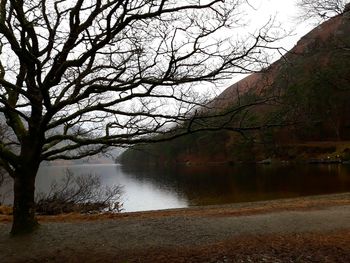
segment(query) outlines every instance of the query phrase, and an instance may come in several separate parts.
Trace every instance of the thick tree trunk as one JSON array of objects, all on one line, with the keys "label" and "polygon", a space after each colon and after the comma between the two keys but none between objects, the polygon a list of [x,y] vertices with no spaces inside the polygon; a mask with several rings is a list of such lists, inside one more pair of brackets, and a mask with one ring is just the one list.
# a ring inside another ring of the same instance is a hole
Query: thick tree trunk
[{"label": "thick tree trunk", "polygon": [[35,204],[34,200],[35,184],[35,179],[38,167],[29,166],[19,170],[15,172],[14,187],[14,193],[13,216],[13,223],[11,233],[15,235],[20,234],[28,233],[33,231],[38,225],[37,221],[35,217]]}]

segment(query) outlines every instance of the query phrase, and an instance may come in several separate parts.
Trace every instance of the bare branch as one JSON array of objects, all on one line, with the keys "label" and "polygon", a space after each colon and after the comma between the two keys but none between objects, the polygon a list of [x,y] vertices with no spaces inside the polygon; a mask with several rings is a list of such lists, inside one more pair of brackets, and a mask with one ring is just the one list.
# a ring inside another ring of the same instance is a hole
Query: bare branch
[{"label": "bare branch", "polygon": [[[103,152],[110,146],[123,146],[137,143],[175,138],[189,132],[223,128],[238,131],[250,127],[232,126],[232,122],[247,108],[267,102],[268,98],[238,106],[232,111],[225,114],[215,111],[209,119],[198,113],[210,108],[208,103],[211,98],[203,91],[218,80],[231,78],[234,73],[247,73],[256,71],[267,65],[265,49],[274,49],[271,45],[275,39],[268,34],[274,22],[270,21],[255,33],[236,39],[235,28],[239,25],[241,6],[245,3],[238,0],[182,1],[121,1],[117,0],[88,2],[80,0],[70,1],[63,0],[51,1],[21,1],[7,0],[0,3],[0,40],[2,54],[0,58],[0,110],[4,115],[12,132],[10,141],[2,144],[1,158],[13,166],[25,159],[24,155],[32,155],[26,162],[38,165],[42,160],[65,159],[75,159]],[[214,125],[213,118],[226,118],[220,125]],[[175,127],[180,128],[179,132],[174,132]],[[16,146],[14,152],[9,145]]]},{"label": "bare branch", "polygon": [[296,3],[300,10],[300,14],[299,16],[301,20],[306,20],[315,19],[319,23],[328,19],[336,15],[342,14],[345,9],[345,7],[348,2],[347,0],[300,0]]}]

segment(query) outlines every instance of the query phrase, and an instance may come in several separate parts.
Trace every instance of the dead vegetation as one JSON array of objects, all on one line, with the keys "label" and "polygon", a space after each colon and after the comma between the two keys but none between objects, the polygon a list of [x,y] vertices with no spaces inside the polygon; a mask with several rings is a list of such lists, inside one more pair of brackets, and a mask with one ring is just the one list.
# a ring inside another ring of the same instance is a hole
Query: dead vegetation
[{"label": "dead vegetation", "polygon": [[104,211],[115,212],[120,212],[122,209],[121,194],[122,196],[122,186],[116,185],[103,187],[99,177],[91,174],[75,176],[68,168],[64,177],[59,182],[53,181],[48,192],[39,192],[36,196],[36,213],[42,215],[55,215],[65,213],[77,212],[82,213],[99,213]]},{"label": "dead vegetation", "polygon": [[[10,191],[12,190],[10,186],[11,179],[7,174],[5,170],[1,167],[1,163],[0,165],[0,208],[2,207],[9,194]],[[0,210],[0,215],[1,213],[1,208]]]},{"label": "dead vegetation", "polygon": [[[77,213],[86,214],[106,212],[121,212],[123,209],[123,203],[121,202],[121,198],[123,191],[122,185],[102,186],[100,178],[96,175],[91,174],[87,174],[76,176],[68,168],[63,178],[59,181],[55,180],[51,183],[49,191],[45,192],[38,192],[35,199],[36,205],[36,213],[39,215],[54,215],[72,213]],[[10,178],[0,171],[0,215],[13,215],[13,210],[12,206],[6,204],[4,201],[8,196],[8,186],[10,186]]]}]

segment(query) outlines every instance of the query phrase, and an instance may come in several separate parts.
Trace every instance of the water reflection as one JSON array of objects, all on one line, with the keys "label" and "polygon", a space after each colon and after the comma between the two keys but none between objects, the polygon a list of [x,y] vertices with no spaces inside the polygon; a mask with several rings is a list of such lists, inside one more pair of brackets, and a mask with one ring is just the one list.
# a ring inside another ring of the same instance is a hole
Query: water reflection
[{"label": "water reflection", "polygon": [[184,166],[167,168],[149,169],[145,169],[141,170],[137,167],[121,167],[122,171],[129,177],[138,180],[147,181],[160,187],[164,186],[173,188],[175,192],[182,192],[188,201],[188,205],[205,205],[264,200],[311,195],[335,193],[350,191],[350,166],[340,165],[291,165],[285,166],[281,165],[277,166],[273,165],[243,165],[241,166],[214,166],[208,167],[196,166],[188,167]]},{"label": "water reflection", "polygon": [[67,168],[77,175],[92,173],[100,176],[103,185],[119,184],[125,186],[123,199],[125,211],[136,211],[160,209],[175,208],[200,205],[222,204],[238,202],[254,201],[332,193],[346,192],[350,191],[350,165],[290,165],[286,166],[264,165],[218,166],[181,166],[164,168],[146,167],[128,167],[116,165],[105,165],[47,166],[41,167],[35,184],[38,191],[47,191],[52,181],[57,180],[64,175]]},{"label": "water reflection", "polygon": [[147,177],[143,178],[131,177],[124,173],[119,165],[77,165],[68,167],[60,166],[53,166],[41,167],[40,171],[39,171],[36,185],[37,189],[42,191],[46,191],[54,178],[57,180],[64,175],[64,171],[68,168],[76,175],[93,174],[99,176],[103,185],[113,185],[118,184],[124,186],[123,199],[123,204],[124,211],[139,211],[161,209],[185,207],[187,206],[187,201],[177,192],[171,188],[150,182]]}]

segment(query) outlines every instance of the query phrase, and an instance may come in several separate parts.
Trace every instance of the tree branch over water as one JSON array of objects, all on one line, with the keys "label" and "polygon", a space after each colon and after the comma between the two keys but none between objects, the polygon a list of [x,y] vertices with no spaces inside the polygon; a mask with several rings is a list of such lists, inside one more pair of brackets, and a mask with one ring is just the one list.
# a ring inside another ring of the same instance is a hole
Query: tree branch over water
[{"label": "tree branch over water", "polygon": [[264,49],[269,47],[275,39],[270,32],[274,22],[268,23],[251,35],[237,39],[236,29],[242,26],[242,12],[245,1],[235,0],[223,1],[219,0],[205,1],[142,0],[104,1],[99,0],[49,1],[3,0],[0,6],[0,112],[4,117],[9,128],[9,136],[0,139],[0,156],[5,168],[15,179],[14,225],[13,233],[32,228],[37,224],[34,218],[34,184],[38,167],[43,160],[74,159],[105,152],[111,146],[126,146],[141,142],[152,141],[159,134],[172,137],[174,128],[188,123],[196,109],[207,104],[209,91],[208,87],[223,79],[231,78],[233,73],[247,73],[252,72],[267,64]]}]

